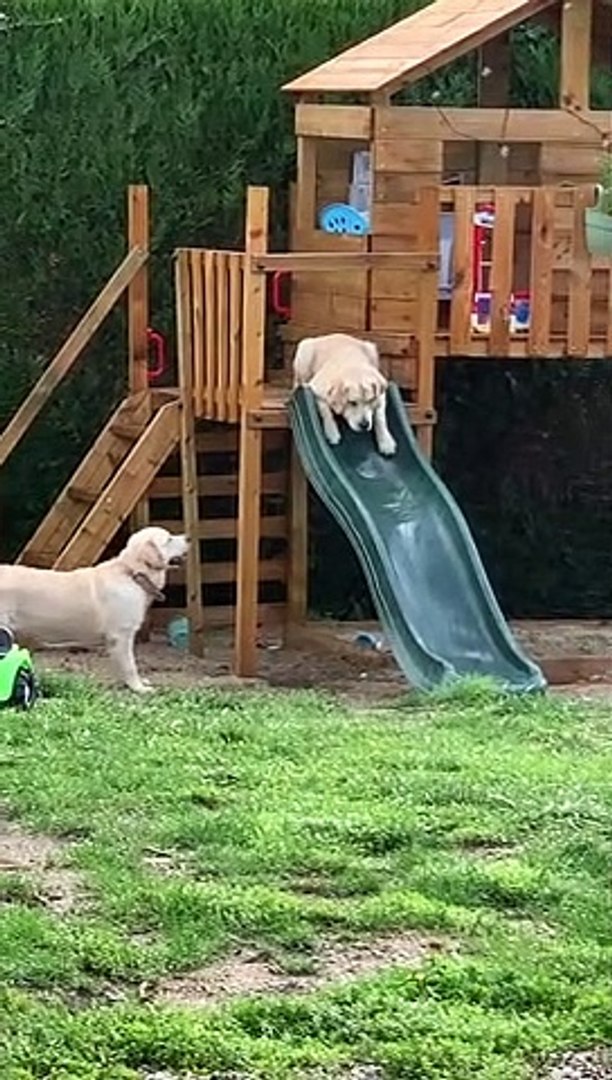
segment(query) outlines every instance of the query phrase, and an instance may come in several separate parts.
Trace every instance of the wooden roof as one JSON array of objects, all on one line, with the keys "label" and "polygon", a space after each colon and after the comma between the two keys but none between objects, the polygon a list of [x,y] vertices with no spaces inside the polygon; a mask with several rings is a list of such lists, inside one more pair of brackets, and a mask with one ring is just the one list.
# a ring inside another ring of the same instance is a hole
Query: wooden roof
[{"label": "wooden roof", "polygon": [[493,38],[552,5],[556,0],[437,0],[429,5],[286,84],[283,90],[300,93],[351,92],[374,93],[378,91],[392,90],[411,83]]}]

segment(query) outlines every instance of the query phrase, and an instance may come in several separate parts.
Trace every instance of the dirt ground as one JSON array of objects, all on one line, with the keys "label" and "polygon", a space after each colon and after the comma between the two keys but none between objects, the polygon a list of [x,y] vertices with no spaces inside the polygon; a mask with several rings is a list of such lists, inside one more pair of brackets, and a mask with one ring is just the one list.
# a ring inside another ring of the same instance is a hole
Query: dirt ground
[{"label": "dirt ground", "polygon": [[[380,651],[360,647],[354,640],[359,631],[379,632],[375,624],[314,624],[313,629],[325,625],[329,648],[315,638],[298,648],[283,647],[279,636],[262,634],[259,651],[260,663],[258,682],[272,686],[287,687],[324,688],[366,703],[391,699],[405,692],[408,685],[385,644]],[[578,658],[596,657],[602,660],[601,670],[581,677],[581,681],[558,687],[565,693],[612,694],[612,622],[534,621],[512,625],[516,637],[529,655],[541,662],[569,657]],[[178,688],[245,685],[231,675],[231,638],[228,631],[209,632],[206,639],[206,655],[201,659],[169,646],[162,634],[156,633],[149,642],[140,644],[137,650],[139,667],[155,686]],[[107,684],[114,680],[107,659],[98,653],[51,650],[38,654],[36,659],[41,672],[46,669],[88,673]]]}]

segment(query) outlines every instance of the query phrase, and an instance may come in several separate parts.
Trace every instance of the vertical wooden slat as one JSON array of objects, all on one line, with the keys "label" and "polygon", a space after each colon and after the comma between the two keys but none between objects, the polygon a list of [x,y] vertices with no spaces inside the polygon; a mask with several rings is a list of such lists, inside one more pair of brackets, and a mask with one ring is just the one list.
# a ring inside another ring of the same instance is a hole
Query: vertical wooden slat
[{"label": "vertical wooden slat", "polygon": [[288,570],[286,640],[290,643],[292,633],[306,620],[307,612],[308,582],[308,483],[293,439],[290,452],[289,489],[289,565]]},{"label": "vertical wooden slat", "polygon": [[216,340],[217,321],[216,314],[216,252],[208,250],[204,252],[205,324],[206,362],[206,414],[209,419],[215,419],[215,378],[217,341]]},{"label": "vertical wooden slat", "polygon": [[[129,386],[132,393],[148,389],[148,348],[147,329],[149,325],[149,294],[148,267],[146,262],[132,279],[128,288],[128,338]],[[148,254],[150,241],[149,214],[149,193],[146,185],[130,185],[128,189],[128,245],[130,250],[137,248]]]},{"label": "vertical wooden slat", "polygon": [[[419,286],[418,345],[418,369],[417,402],[421,409],[430,410],[434,409],[435,387],[435,336],[437,321],[438,289],[439,272],[436,266],[432,265],[431,269],[421,271]],[[439,191],[437,186],[420,190],[420,208],[418,230],[418,246],[420,251],[435,253],[439,251]],[[417,436],[422,450],[431,459],[433,449],[433,429],[431,423],[418,427]]]},{"label": "vertical wooden slat", "polygon": [[235,253],[230,257],[229,270],[229,365],[228,388],[228,421],[235,423],[239,418],[239,392],[241,372],[242,328],[242,290],[243,260],[241,254]]},{"label": "vertical wooden slat", "polygon": [[455,190],[454,211],[453,265],[453,285],[450,316],[450,350],[452,356],[460,356],[468,352],[471,336],[471,320],[473,289],[474,258],[473,245],[474,226],[473,221],[476,196],[474,187],[459,187]]},{"label": "vertical wooden slat", "polygon": [[568,346],[569,356],[584,357],[588,354],[591,312],[591,262],[586,246],[584,228],[584,213],[591,200],[585,188],[577,188],[574,192],[574,207],[572,241],[572,254],[569,277]]},{"label": "vertical wooden slat", "polygon": [[581,111],[588,110],[590,101],[591,44],[592,28],[593,0],[569,0],[561,5],[561,47],[559,87],[561,108]]},{"label": "vertical wooden slat", "polygon": [[227,421],[227,399],[229,372],[229,305],[228,290],[229,286],[228,269],[228,252],[217,252],[216,282],[217,292],[217,376],[216,381],[217,416],[220,422]]},{"label": "vertical wooden slat", "polygon": [[[150,318],[148,264],[145,264],[132,280],[128,289],[128,382],[131,393],[149,390],[148,371],[148,339],[147,332]],[[139,248],[148,254],[150,246],[149,191],[147,185],[130,185],[128,189],[128,249]],[[134,532],[148,525],[150,520],[149,503],[146,498],[138,503],[130,517],[130,528]],[[141,633],[141,639],[148,636],[148,626]]]},{"label": "vertical wooden slat", "polygon": [[190,261],[191,292],[192,337],[193,377],[195,415],[200,419],[205,413],[206,378],[205,355],[205,307],[203,290],[204,286],[202,268],[202,256],[200,251],[194,250],[189,253]]},{"label": "vertical wooden slat", "polygon": [[510,335],[510,315],[514,260],[516,199],[511,190],[502,188],[496,192],[495,218],[492,242],[491,291],[491,325],[489,351],[492,356],[501,358],[508,354]]},{"label": "vertical wooden slat", "polygon": [[239,469],[239,513],[240,529],[238,541],[235,654],[235,669],[238,676],[255,676],[257,668],[257,643],[258,584],[262,477],[262,430],[250,425],[250,413],[262,405],[265,356],[265,308],[266,300],[265,275],[252,269],[250,256],[265,253],[267,246],[269,202],[268,188],[250,186],[248,190],[245,250],[245,269],[243,315],[243,358]]},{"label": "vertical wooden slat", "polygon": [[529,337],[529,353],[536,356],[546,356],[549,350],[551,327],[554,227],[555,219],[555,201],[554,190],[548,187],[543,187],[534,191],[533,200],[531,266],[530,283],[530,301],[531,307]]},{"label": "vertical wooden slat", "polygon": [[176,264],[178,375],[181,398],[180,433],[181,487],[184,530],[191,541],[186,562],[186,605],[190,628],[190,650],[200,656],[203,651],[203,622],[202,589],[199,544],[199,514],[197,458],[195,435],[194,398],[192,351],[192,322],[184,318],[191,308],[190,299],[192,292],[189,270],[189,256],[187,252],[179,252]]}]

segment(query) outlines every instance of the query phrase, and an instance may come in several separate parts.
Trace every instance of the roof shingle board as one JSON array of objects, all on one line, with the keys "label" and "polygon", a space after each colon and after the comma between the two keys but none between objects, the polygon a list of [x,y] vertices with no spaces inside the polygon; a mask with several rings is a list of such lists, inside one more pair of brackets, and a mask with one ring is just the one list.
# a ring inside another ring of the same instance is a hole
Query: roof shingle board
[{"label": "roof shingle board", "polygon": [[284,90],[298,93],[351,92],[375,92],[408,84],[550,6],[556,0],[436,0],[429,5],[286,84]]}]

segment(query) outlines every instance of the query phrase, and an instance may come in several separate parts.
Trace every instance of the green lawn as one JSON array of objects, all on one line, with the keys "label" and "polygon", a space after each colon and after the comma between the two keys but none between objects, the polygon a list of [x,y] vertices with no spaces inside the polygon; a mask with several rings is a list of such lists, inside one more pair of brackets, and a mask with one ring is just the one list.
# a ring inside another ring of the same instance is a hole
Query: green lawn
[{"label": "green lawn", "polygon": [[[31,830],[70,838],[69,860],[82,874],[87,891],[75,911],[61,916],[43,905],[31,880],[0,872],[0,1077],[4,1080],[129,1080],[153,1069],[273,1078],[339,1076],[351,1063],[378,1063],[384,1076],[434,1080],[508,1080],[533,1076],[535,1064],[552,1050],[612,1042],[612,737],[609,705],[543,699],[501,700],[475,684],[453,697],[418,701],[378,711],[358,711],[311,693],[170,693],[139,701],[101,691],[86,683],[55,678],[52,696],[27,716],[4,711],[0,720],[0,789],[6,813]],[[162,1008],[143,1002],[138,988],[166,972],[189,970],[247,944],[261,946],[289,971],[308,970],[318,942],[403,928],[433,930],[458,946],[414,969],[395,968],[313,994],[236,1001],[200,1010]],[[161,874],[154,857],[161,854],[176,870]],[[110,984],[120,1000],[102,993]]]}]

